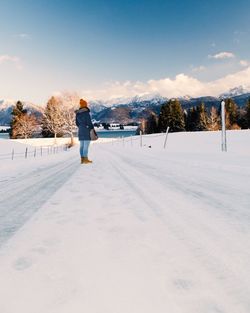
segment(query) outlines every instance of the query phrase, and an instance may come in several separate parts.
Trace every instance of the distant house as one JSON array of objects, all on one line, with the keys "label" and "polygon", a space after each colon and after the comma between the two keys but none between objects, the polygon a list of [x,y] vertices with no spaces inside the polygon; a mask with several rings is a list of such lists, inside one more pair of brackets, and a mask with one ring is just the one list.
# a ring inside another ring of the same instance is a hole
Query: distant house
[{"label": "distant house", "polygon": [[109,129],[112,130],[117,130],[121,129],[121,127],[120,123],[110,123],[110,125]]}]

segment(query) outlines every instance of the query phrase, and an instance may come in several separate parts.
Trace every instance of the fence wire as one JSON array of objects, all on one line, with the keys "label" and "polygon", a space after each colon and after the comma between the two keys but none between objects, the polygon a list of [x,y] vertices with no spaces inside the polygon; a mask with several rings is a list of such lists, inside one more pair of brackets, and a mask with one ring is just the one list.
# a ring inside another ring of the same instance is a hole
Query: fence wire
[{"label": "fence wire", "polygon": [[53,146],[43,146],[31,147],[26,147],[23,152],[18,151],[18,152],[13,149],[12,149],[10,153],[0,153],[0,160],[8,160],[12,159],[13,160],[19,158],[29,158],[34,157],[32,158],[38,157],[42,157],[48,155],[56,154],[60,152],[66,151],[69,149],[67,144],[63,144],[65,145]]},{"label": "fence wire", "polygon": [[111,141],[112,145],[120,144],[127,145],[125,144],[129,144],[133,145],[136,142],[140,143],[139,144],[139,146],[143,146],[149,144],[153,137],[154,138],[166,137],[166,133],[158,133],[160,134],[150,135],[139,135],[127,137],[112,138],[114,139]]}]

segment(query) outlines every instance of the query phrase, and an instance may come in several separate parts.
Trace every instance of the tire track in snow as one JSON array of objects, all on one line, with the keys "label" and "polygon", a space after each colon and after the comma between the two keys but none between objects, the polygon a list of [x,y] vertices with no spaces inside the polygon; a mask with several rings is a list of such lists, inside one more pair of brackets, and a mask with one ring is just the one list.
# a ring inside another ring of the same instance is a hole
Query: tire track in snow
[{"label": "tire track in snow", "polygon": [[[106,150],[112,165],[116,171],[130,188],[133,193],[153,212],[159,223],[163,224],[170,229],[172,233],[185,248],[193,259],[201,269],[201,272],[206,273],[211,277],[211,286],[220,293],[224,294],[229,304],[232,300],[231,306],[234,307],[233,302],[239,300],[241,304],[242,312],[248,312],[250,305],[250,301],[248,297],[250,290],[249,282],[246,275],[249,271],[250,254],[244,247],[247,238],[238,233],[223,221],[218,222],[216,217],[211,216],[206,210],[201,210],[202,205],[209,206],[205,198],[202,204],[203,197],[199,198],[200,203],[200,207],[187,196],[185,189],[180,188],[179,193],[176,193],[178,185],[178,179],[173,190],[166,181],[142,168],[136,168],[129,163],[129,157],[124,158],[122,155],[113,155]],[[232,234],[239,239],[230,247],[230,239]],[[214,299],[213,307],[221,307]],[[184,208],[186,199],[187,210]],[[179,202],[178,195],[182,198]],[[173,196],[178,199],[173,201]],[[137,181],[141,181],[141,186]],[[192,186],[187,187],[192,190]],[[240,239],[244,239],[243,243]],[[150,189],[148,182],[150,182]]]},{"label": "tire track in snow", "polygon": [[[201,175],[199,169],[196,165],[191,163],[191,167],[184,162],[177,161],[170,159],[167,160],[171,165],[166,172],[162,167],[160,172],[155,170],[155,168],[149,163],[154,162],[152,155],[149,158],[149,162],[145,163],[141,163],[141,161],[133,160],[129,159],[126,155],[117,154],[121,160],[131,165],[138,170],[159,181],[163,176],[168,178],[163,182],[168,189],[174,191],[181,191],[190,200],[202,201],[202,202],[210,207],[214,212],[214,214],[221,214],[224,218],[226,216],[233,219],[234,223],[236,218],[241,224],[244,223],[247,230],[249,228],[250,220],[249,207],[250,195],[247,189],[249,177],[248,172],[241,172],[242,180],[244,176],[245,185],[244,183],[238,188],[232,185],[232,179],[234,172],[229,172],[224,170],[224,174],[223,181],[222,179],[209,174],[215,170],[212,168],[206,169],[206,174]],[[232,193],[237,200],[238,206],[237,207],[230,201]],[[173,171],[177,168],[183,168],[185,175],[179,173],[179,169],[177,174]],[[203,166],[202,168],[203,172],[205,170]],[[228,202],[225,196],[229,198]]]},{"label": "tire track in snow", "polygon": [[17,230],[22,227],[29,218],[58,190],[70,177],[75,172],[79,165],[75,158],[70,158],[50,166],[30,172],[10,182],[6,185],[2,185],[0,192],[0,246],[7,240],[14,235]]}]

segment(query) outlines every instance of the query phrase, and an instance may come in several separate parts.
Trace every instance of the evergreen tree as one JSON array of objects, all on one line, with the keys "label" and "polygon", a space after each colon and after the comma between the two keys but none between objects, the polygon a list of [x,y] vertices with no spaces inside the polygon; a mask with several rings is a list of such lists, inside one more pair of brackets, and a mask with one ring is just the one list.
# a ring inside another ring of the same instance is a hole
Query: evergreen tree
[{"label": "evergreen tree", "polygon": [[173,132],[184,131],[185,129],[184,113],[180,103],[177,98],[169,101],[161,107],[161,109],[159,117],[159,131],[163,132],[167,131],[166,130],[168,126],[171,129],[168,131]]},{"label": "evergreen tree", "polygon": [[208,130],[208,117],[204,103],[199,104],[196,109],[197,111],[197,119],[196,130],[199,131]]},{"label": "evergreen tree", "polygon": [[208,117],[205,106],[202,102],[201,104],[195,107],[190,108],[190,109],[188,112],[186,122],[186,129],[189,131],[199,131],[208,130]]},{"label": "evergreen tree", "polygon": [[196,107],[192,107],[188,110],[186,120],[186,130],[189,131],[195,131],[196,129],[198,118],[198,113]]},{"label": "evergreen tree", "polygon": [[16,131],[16,129],[17,123],[21,116],[22,116],[27,113],[27,111],[23,109],[23,105],[21,101],[17,101],[16,105],[15,105],[11,114],[12,114],[12,118],[10,124],[10,137],[11,139],[15,139],[19,138],[19,136]]},{"label": "evergreen tree", "polygon": [[226,128],[229,129],[235,129],[239,128],[238,123],[239,114],[237,105],[236,104],[231,98],[229,98],[225,100],[226,121]]},{"label": "evergreen tree", "polygon": [[247,128],[250,128],[250,99],[249,99],[247,104],[246,107],[246,122]]},{"label": "evergreen tree", "polygon": [[145,133],[148,134],[156,133],[158,130],[158,120],[157,115],[153,112],[151,112],[151,113],[147,120],[146,121],[145,129]]}]

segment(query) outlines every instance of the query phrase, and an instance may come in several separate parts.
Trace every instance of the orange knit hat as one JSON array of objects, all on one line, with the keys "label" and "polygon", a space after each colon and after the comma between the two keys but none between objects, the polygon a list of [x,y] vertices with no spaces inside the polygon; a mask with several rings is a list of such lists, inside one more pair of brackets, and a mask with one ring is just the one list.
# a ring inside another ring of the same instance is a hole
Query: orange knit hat
[{"label": "orange knit hat", "polygon": [[86,100],[82,99],[80,99],[80,108],[87,108],[88,106],[88,104]]}]

